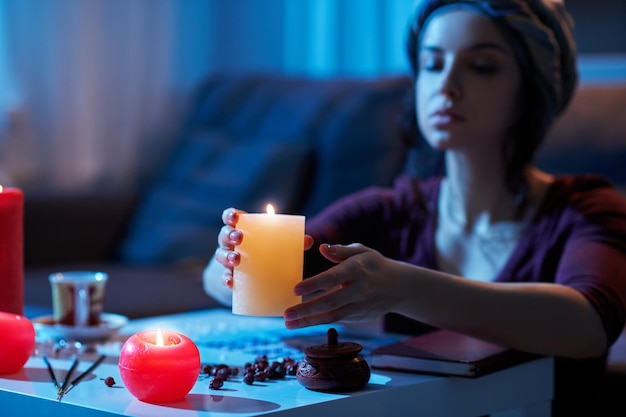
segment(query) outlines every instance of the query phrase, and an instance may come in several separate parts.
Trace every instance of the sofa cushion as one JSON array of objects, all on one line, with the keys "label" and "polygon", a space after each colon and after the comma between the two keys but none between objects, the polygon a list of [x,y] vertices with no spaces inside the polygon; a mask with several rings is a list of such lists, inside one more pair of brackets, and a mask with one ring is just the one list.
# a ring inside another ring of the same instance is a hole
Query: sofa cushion
[{"label": "sofa cushion", "polygon": [[597,173],[605,176],[626,193],[626,170],[623,165],[626,160],[626,87],[622,84],[590,84],[581,85],[569,107],[555,124],[538,156],[537,165],[549,172],[557,174],[570,173]]},{"label": "sofa cushion", "polygon": [[169,162],[142,198],[121,248],[121,260],[132,263],[172,263],[196,259],[206,263],[216,247],[223,209],[232,206],[248,211],[263,211],[266,202],[274,202],[279,212],[311,216],[326,205],[348,193],[370,185],[388,185],[403,168],[405,149],[401,139],[400,118],[410,81],[401,77],[375,80],[357,79],[323,80],[272,75],[218,75],[211,76],[201,85]]},{"label": "sofa cushion", "polygon": [[200,262],[207,262],[217,245],[217,235],[221,226],[221,212],[231,205],[248,211],[263,211],[267,202],[273,203],[279,213],[292,210],[288,203],[297,199],[298,187],[305,173],[309,151],[302,141],[289,138],[265,137],[234,138],[219,132],[207,131],[188,137],[170,162],[168,168],[148,193],[133,217],[128,234],[121,247],[121,257],[123,261],[136,264],[155,264],[189,262],[196,259]]},{"label": "sofa cushion", "polygon": [[306,215],[314,215],[334,200],[365,187],[374,185],[389,186],[395,177],[402,172],[405,166],[408,150],[402,138],[403,120],[407,99],[412,88],[412,81],[406,77],[391,77],[372,80],[336,80],[329,83],[334,92],[333,101],[329,105],[329,110],[316,131],[313,142],[315,147],[314,181],[308,194],[306,203],[302,210]]}]

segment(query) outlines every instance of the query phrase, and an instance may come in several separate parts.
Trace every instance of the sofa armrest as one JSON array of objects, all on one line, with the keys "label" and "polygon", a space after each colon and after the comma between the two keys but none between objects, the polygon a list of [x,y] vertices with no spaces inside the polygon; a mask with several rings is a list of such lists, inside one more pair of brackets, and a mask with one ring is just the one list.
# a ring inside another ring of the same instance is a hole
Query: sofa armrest
[{"label": "sofa armrest", "polygon": [[24,262],[26,266],[55,263],[106,260],[116,258],[118,245],[125,231],[128,220],[136,203],[135,195],[95,192],[92,193],[70,194],[48,193],[25,193],[24,216]]},{"label": "sofa armrest", "polygon": [[28,267],[25,271],[25,314],[32,318],[52,312],[52,296],[48,276],[52,273],[65,270],[94,270],[106,272],[109,276],[104,301],[104,312],[122,314],[132,319],[179,313],[188,311],[220,307],[219,303],[203,291],[202,272],[199,268],[182,268],[178,266],[162,266],[130,265],[113,262],[95,262],[70,263]]}]

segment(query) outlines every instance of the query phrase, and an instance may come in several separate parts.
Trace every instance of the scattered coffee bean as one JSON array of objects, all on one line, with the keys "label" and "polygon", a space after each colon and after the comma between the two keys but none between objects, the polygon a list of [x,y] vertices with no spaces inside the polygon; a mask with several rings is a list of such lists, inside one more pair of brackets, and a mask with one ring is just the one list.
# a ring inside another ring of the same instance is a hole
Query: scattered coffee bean
[{"label": "scattered coffee bean", "polygon": [[[258,355],[253,362],[247,362],[243,365],[242,380],[245,384],[252,385],[254,381],[261,382],[272,380],[284,379],[287,375],[292,376],[296,375],[298,364],[294,359],[287,357],[280,361],[276,360],[270,363],[266,355]],[[229,380],[232,377],[239,375],[239,368],[230,366],[223,364],[204,364],[202,367],[202,374],[212,377],[209,383],[210,389],[220,389],[225,381]]]},{"label": "scattered coffee bean", "polygon": [[213,390],[218,390],[222,387],[224,383],[224,379],[218,376],[214,376],[216,377],[212,377],[209,383],[209,388]]}]

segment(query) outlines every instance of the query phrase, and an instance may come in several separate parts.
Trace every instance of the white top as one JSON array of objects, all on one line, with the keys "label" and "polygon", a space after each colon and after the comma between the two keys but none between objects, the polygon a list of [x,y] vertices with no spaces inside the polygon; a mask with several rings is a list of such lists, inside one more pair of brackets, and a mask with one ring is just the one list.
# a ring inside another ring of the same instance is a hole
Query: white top
[{"label": "white top", "polygon": [[481,281],[493,281],[508,260],[519,240],[519,236],[528,223],[532,213],[527,214],[522,222],[504,222],[490,223],[486,217],[478,220],[471,231],[464,230],[465,223],[464,214],[454,209],[449,183],[445,178],[441,184],[438,206],[438,217],[439,221],[435,238],[438,263],[442,271]]}]

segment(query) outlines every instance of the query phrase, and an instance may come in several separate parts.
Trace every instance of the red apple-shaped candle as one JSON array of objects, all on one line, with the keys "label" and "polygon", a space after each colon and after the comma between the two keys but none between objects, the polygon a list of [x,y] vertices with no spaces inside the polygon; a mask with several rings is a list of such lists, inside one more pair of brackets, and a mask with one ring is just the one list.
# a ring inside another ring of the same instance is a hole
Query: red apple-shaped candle
[{"label": "red apple-shaped candle", "polygon": [[23,316],[12,313],[0,312],[0,374],[7,374],[19,371],[26,363],[34,350],[36,338],[36,333],[33,325],[31,321]]},{"label": "red apple-shaped candle", "polygon": [[131,394],[141,401],[152,403],[160,403],[180,400],[188,394],[195,384],[199,375],[201,367],[200,356],[198,349],[194,342],[187,337],[179,333],[157,329],[140,332],[133,335],[122,346],[119,361],[119,368],[122,381]]}]

